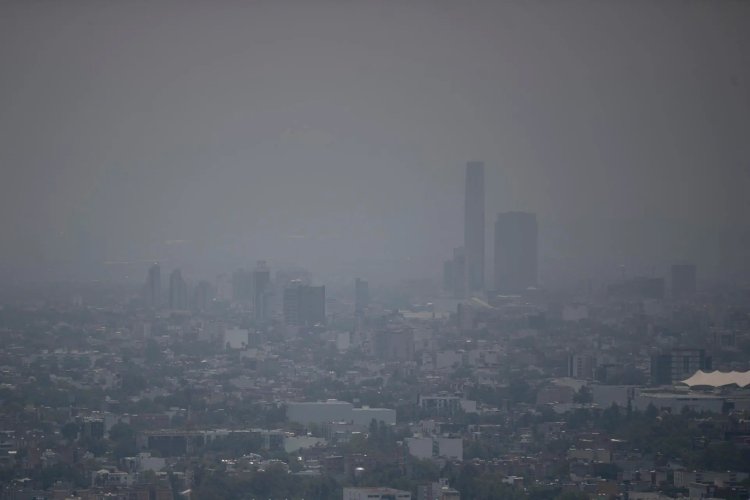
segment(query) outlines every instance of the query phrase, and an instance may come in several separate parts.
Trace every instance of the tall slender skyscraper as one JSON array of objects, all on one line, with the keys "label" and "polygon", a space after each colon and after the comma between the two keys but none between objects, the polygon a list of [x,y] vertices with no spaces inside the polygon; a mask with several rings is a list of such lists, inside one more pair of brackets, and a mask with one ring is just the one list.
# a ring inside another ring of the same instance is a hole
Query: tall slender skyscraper
[{"label": "tall slender skyscraper", "polygon": [[182,276],[180,269],[174,269],[170,275],[169,282],[169,307],[173,310],[183,310],[187,309],[187,285]]},{"label": "tall slender skyscraper", "polygon": [[477,161],[467,162],[466,173],[465,202],[464,244],[467,270],[466,271],[468,291],[484,291],[485,253],[485,205],[484,182],[484,163]]},{"label": "tall slender skyscraper", "polygon": [[494,271],[494,283],[496,290],[503,292],[517,293],[537,285],[538,265],[538,250],[537,246],[538,232],[536,214],[523,212],[508,212],[498,214],[495,226]]},{"label": "tall slender skyscraper", "polygon": [[151,307],[158,308],[161,304],[161,282],[160,267],[158,263],[154,263],[148,270],[147,285],[147,299]]},{"label": "tall slender skyscraper", "polygon": [[271,286],[270,271],[265,261],[261,260],[257,264],[252,276],[253,292],[253,298],[255,319],[259,321],[264,321],[268,319],[270,314],[269,308],[270,304]]},{"label": "tall slender skyscraper", "polygon": [[249,303],[252,299],[253,293],[253,276],[251,272],[244,269],[239,269],[233,273],[232,280],[233,300],[237,302]]},{"label": "tall slender skyscraper", "polygon": [[369,286],[368,282],[359,278],[355,278],[355,314],[359,316],[363,315],[369,304]]},{"label": "tall slender skyscraper", "polygon": [[194,290],[192,307],[196,312],[207,311],[213,295],[213,291],[211,285],[208,281],[203,280],[198,283]]}]

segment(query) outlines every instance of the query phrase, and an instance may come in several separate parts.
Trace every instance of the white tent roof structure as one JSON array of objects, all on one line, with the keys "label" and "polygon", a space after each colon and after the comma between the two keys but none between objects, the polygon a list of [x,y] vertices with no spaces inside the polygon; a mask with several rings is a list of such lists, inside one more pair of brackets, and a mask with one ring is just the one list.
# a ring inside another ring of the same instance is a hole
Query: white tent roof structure
[{"label": "white tent roof structure", "polygon": [[750,371],[740,372],[736,371],[724,372],[717,371],[709,372],[699,370],[690,377],[681,382],[691,387],[700,386],[716,387],[715,388],[732,385],[736,385],[741,388],[746,387],[750,385]]}]

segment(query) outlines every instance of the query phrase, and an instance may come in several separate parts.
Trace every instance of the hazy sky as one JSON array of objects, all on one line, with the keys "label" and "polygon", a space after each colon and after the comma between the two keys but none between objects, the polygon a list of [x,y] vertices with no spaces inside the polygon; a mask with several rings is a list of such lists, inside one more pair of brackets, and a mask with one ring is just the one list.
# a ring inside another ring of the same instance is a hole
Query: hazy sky
[{"label": "hazy sky", "polygon": [[381,274],[391,261],[395,273],[438,276],[441,263],[462,240],[463,170],[466,160],[486,161],[488,232],[498,210],[531,210],[539,213],[542,280],[550,283],[614,271],[621,263],[636,272],[662,273],[662,266],[679,259],[697,262],[706,274],[747,266],[750,202],[750,2],[734,1],[417,1],[377,0],[75,1],[0,1],[0,261],[5,272],[38,268],[76,269],[105,261],[112,273],[145,275],[146,261],[158,259],[197,274],[215,274],[263,257],[275,263],[294,262],[319,270]]}]

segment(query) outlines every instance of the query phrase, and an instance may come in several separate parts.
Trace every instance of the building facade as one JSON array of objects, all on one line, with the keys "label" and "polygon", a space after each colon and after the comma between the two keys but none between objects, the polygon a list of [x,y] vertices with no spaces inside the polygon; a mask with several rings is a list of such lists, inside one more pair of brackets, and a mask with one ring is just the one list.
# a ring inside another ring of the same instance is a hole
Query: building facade
[{"label": "building facade", "polygon": [[158,263],[154,263],[148,270],[147,283],[147,299],[150,306],[157,309],[161,304],[161,278],[160,267]]},{"label": "building facade", "polygon": [[466,170],[465,201],[464,246],[466,253],[466,272],[468,291],[484,291],[485,257],[485,218],[484,163],[477,161],[467,162]]},{"label": "building facade", "polygon": [[537,285],[538,273],[538,230],[536,214],[524,212],[507,212],[498,214],[495,225],[494,268],[494,286],[496,290],[505,293],[518,293]]},{"label": "building facade", "polygon": [[359,278],[355,278],[355,314],[359,316],[364,314],[369,304],[369,286],[368,282]]},{"label": "building facade", "polygon": [[465,298],[467,290],[467,264],[465,247],[458,247],[453,250],[453,255],[451,259],[444,262],[443,277],[444,285],[444,289],[448,292],[455,298]]},{"label": "building facade", "polygon": [[283,300],[283,311],[285,323],[289,325],[306,326],[310,326],[325,322],[325,287],[305,285],[294,281],[291,285],[284,289]]},{"label": "building facade", "polygon": [[696,371],[700,370],[707,371],[711,370],[711,357],[707,356],[705,350],[701,349],[674,349],[668,352],[655,355],[651,357],[651,385],[670,385],[688,378],[692,376]]},{"label": "building facade", "polygon": [[259,321],[264,321],[269,319],[270,313],[270,306],[271,284],[270,271],[265,261],[258,261],[252,275],[252,285],[253,307],[255,319]]},{"label": "building facade", "polygon": [[187,291],[187,285],[182,276],[180,269],[174,269],[170,275],[169,284],[169,308],[175,310],[184,310],[188,308],[187,299],[188,294]]}]

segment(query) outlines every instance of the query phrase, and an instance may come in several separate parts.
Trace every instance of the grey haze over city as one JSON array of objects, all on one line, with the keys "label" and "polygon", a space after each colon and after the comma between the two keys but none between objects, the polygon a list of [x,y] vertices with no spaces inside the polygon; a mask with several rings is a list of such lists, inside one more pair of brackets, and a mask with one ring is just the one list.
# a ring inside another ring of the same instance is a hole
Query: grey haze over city
[{"label": "grey haze over city", "polygon": [[698,264],[701,279],[746,279],[750,238],[750,2],[696,2],[300,1],[4,1],[0,6],[0,235],[0,273],[11,280],[101,279],[141,283],[148,263],[158,261],[192,276],[209,278],[264,258],[275,266],[301,265],[334,283],[358,274],[376,283],[408,278],[439,279],[443,261],[463,240],[464,166],[473,159],[485,162],[487,255],[491,255],[491,229],[498,211],[535,211],[539,222],[539,280],[549,288],[628,275],[663,274],[670,263],[683,261]]},{"label": "grey haze over city", "polygon": [[750,486],[750,0],[0,0],[0,500],[748,500]]}]

